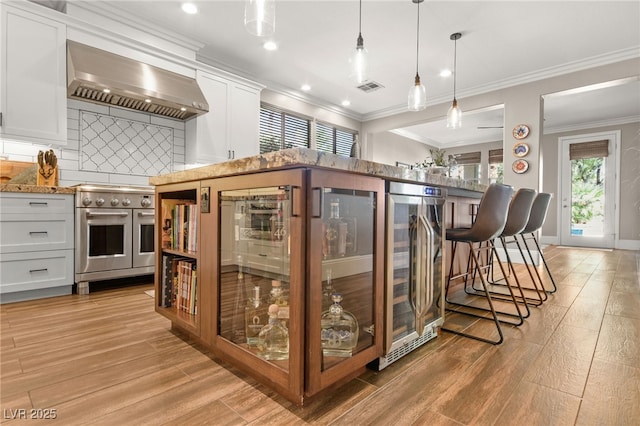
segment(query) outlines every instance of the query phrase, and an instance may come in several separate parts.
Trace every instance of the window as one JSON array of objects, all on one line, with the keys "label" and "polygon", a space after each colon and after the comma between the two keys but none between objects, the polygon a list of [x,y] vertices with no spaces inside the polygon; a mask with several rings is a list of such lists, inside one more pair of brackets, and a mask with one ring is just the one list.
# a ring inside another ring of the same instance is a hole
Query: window
[{"label": "window", "polygon": [[302,147],[307,148],[310,146],[310,127],[308,119],[288,113],[267,105],[262,105],[260,112],[260,154],[288,148]]},{"label": "window", "polygon": [[355,139],[357,133],[349,130],[344,130],[333,126],[318,122],[316,125],[316,148],[318,151],[327,152],[349,157],[351,151],[351,147]]},{"label": "window", "polygon": [[475,182],[480,182],[480,170],[481,152],[472,152],[459,154],[455,154],[456,166],[452,172],[452,177],[457,177],[466,181]]},{"label": "window", "polygon": [[503,183],[503,173],[504,169],[503,162],[503,148],[497,149],[489,150],[488,155],[488,160],[489,169],[488,171],[489,183]]}]

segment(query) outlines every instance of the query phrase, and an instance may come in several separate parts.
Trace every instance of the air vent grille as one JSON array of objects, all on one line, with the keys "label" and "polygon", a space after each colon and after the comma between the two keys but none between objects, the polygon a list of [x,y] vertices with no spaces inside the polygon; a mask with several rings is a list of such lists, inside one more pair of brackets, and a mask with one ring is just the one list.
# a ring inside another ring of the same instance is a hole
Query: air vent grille
[{"label": "air vent grille", "polygon": [[377,82],[373,81],[369,81],[359,86],[356,87],[366,93],[368,93],[384,88],[384,86]]},{"label": "air vent grille", "polygon": [[142,100],[111,93],[106,93],[100,90],[79,86],[73,93],[71,97],[84,100],[102,104],[108,104],[121,107],[150,113],[178,119],[183,119],[187,118],[187,112],[176,108],[161,105],[153,103],[149,103]]}]

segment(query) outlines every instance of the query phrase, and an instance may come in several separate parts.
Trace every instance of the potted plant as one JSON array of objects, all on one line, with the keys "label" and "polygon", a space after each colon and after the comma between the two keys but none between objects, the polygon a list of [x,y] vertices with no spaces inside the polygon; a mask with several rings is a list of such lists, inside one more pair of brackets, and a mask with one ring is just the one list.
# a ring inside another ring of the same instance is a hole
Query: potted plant
[{"label": "potted plant", "polygon": [[430,174],[446,174],[450,167],[455,166],[455,155],[447,155],[445,149],[429,149],[430,156],[421,162],[417,163],[416,167],[420,168],[427,169]]}]

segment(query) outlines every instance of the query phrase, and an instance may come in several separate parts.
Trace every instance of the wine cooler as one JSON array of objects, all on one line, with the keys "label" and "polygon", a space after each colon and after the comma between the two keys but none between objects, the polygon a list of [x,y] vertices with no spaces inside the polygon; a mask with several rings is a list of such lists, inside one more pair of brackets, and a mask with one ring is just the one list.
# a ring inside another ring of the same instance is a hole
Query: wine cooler
[{"label": "wine cooler", "polygon": [[386,257],[387,261],[385,273],[385,350],[383,355],[369,366],[380,370],[437,336],[437,331],[444,321],[443,295],[444,213],[446,190],[435,187],[395,182],[386,182]]}]

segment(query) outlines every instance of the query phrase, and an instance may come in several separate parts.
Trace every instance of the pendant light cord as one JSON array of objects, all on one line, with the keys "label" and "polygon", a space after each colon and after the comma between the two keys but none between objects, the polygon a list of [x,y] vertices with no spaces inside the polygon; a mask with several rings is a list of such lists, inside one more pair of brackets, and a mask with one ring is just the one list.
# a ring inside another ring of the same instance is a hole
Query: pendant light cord
[{"label": "pendant light cord", "polygon": [[362,0],[360,0],[359,7],[359,34],[361,37],[361,24]]},{"label": "pendant light cord", "polygon": [[456,90],[457,72],[457,39],[460,37],[456,37],[454,40],[454,101],[456,98]]},{"label": "pendant light cord", "polygon": [[418,1],[417,4],[417,28],[416,47],[416,76],[418,76],[418,68],[419,48],[419,9],[420,1]]}]

